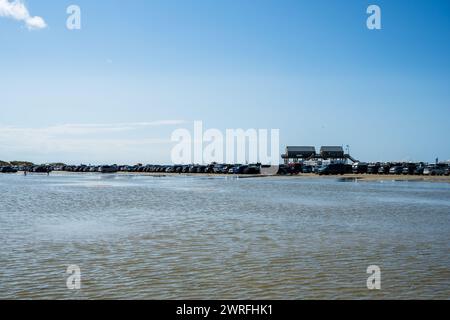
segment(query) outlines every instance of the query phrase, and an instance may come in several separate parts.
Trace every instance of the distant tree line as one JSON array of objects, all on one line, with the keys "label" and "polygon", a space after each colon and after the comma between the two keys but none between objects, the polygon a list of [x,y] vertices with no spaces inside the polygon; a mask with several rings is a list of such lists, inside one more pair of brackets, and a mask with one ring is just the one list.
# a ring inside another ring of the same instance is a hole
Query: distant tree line
[{"label": "distant tree line", "polygon": [[35,165],[31,162],[25,161],[13,161],[9,162],[3,161],[0,160],[0,166],[32,166]]}]

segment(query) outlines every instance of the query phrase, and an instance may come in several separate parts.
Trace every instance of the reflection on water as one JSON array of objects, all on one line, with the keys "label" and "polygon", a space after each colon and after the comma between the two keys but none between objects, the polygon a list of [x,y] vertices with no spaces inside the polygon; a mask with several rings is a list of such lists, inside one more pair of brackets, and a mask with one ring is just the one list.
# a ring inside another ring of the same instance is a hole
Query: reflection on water
[{"label": "reflection on water", "polygon": [[[187,177],[153,177],[126,175],[86,175],[23,176],[19,175],[0,175],[0,298],[47,298],[70,299],[88,298],[155,299],[226,299],[251,298],[255,299],[370,298],[450,298],[450,186],[446,184],[386,182],[363,182],[343,183],[333,179],[288,179],[284,178],[242,179]],[[80,266],[82,274],[82,290],[70,292],[66,287],[66,267],[72,264]],[[382,268],[382,291],[367,291],[367,266],[376,264]]]},{"label": "reflection on water", "polygon": [[343,177],[341,178],[337,178],[337,181],[340,182],[358,182],[360,179],[352,177]]}]

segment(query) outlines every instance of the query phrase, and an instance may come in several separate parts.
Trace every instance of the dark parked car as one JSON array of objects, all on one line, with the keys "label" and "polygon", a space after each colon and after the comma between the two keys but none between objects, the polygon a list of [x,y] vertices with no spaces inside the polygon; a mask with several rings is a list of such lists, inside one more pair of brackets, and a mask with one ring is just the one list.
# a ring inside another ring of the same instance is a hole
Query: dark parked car
[{"label": "dark parked car", "polygon": [[353,164],[352,168],[352,172],[355,174],[363,174],[367,173],[368,168],[368,164],[366,163],[358,162],[354,164]]},{"label": "dark parked car", "polygon": [[189,173],[197,173],[197,167],[199,166],[191,165],[189,168]]},{"label": "dark parked car", "polygon": [[367,169],[367,173],[370,174],[378,174],[379,170],[381,166],[379,163],[375,163],[377,164],[369,164]]},{"label": "dark parked car", "polygon": [[18,171],[18,170],[10,166],[3,166],[5,167],[0,167],[0,173],[17,173]]},{"label": "dark parked car", "polygon": [[104,173],[116,173],[118,170],[117,166],[113,166],[105,165],[104,166],[100,166],[99,168],[99,172]]},{"label": "dark parked car", "polygon": [[448,166],[444,171],[444,175],[447,176],[449,176],[450,174],[450,167]]},{"label": "dark parked car", "polygon": [[238,166],[241,166],[239,165],[232,165],[234,166],[230,166],[228,169],[228,172],[226,173],[230,174],[234,174],[234,172]]},{"label": "dark parked car", "polygon": [[317,169],[317,174],[322,175],[341,175],[345,174],[346,170],[345,168],[345,164],[330,164],[326,165],[323,165]]},{"label": "dark parked car", "polygon": [[313,171],[313,167],[311,166],[303,166],[302,169],[302,173],[309,174],[307,173],[312,173]]},{"label": "dark parked car", "polygon": [[234,164],[236,165],[232,165],[228,166],[227,171],[228,174],[234,174],[234,171],[237,166],[240,166],[238,165]]},{"label": "dark parked car", "polygon": [[182,173],[183,166],[174,166],[174,172],[177,173]]},{"label": "dark parked car", "polygon": [[248,165],[238,165],[233,168],[232,169],[233,174],[244,174],[245,171],[248,167]]},{"label": "dark parked car", "polygon": [[197,171],[199,172],[197,173],[206,173],[207,166],[203,165],[199,166],[199,167]]},{"label": "dark parked car", "polygon": [[188,165],[184,165],[181,170],[182,173],[189,173],[189,166]]},{"label": "dark parked car", "polygon": [[423,175],[425,167],[426,166],[418,166],[414,171],[414,175]]},{"label": "dark parked car", "polygon": [[220,174],[227,173],[226,169],[227,167],[226,165],[220,164],[215,164],[213,168],[213,172],[216,174]]},{"label": "dark parked car", "polygon": [[49,167],[45,166],[35,166],[31,168],[30,172],[37,173],[50,173],[51,171],[51,169]]},{"label": "dark parked car", "polygon": [[167,167],[162,165],[160,166],[158,166],[156,170],[156,172],[160,173],[164,173],[166,171]]},{"label": "dark parked car", "polygon": [[416,165],[414,164],[405,164],[403,168],[402,173],[404,175],[410,175],[414,174],[415,168],[416,170]]},{"label": "dark parked car", "polygon": [[348,164],[346,164],[344,165],[345,169],[345,174],[352,174],[353,172],[353,170],[352,165]]},{"label": "dark parked car", "polygon": [[293,163],[289,164],[291,174],[297,175],[298,174],[302,172],[302,165],[299,163]]},{"label": "dark parked car", "polygon": [[[299,173],[301,171],[297,171],[300,170],[294,166],[282,164],[278,166],[278,175],[295,175]],[[309,167],[311,168],[312,171],[313,169],[313,167]]]},{"label": "dark parked car", "polygon": [[390,166],[388,165],[381,165],[379,169],[378,170],[378,174],[389,174],[390,168]]},{"label": "dark parked car", "polygon": [[[260,174],[261,170],[260,171],[260,166],[256,165],[248,165],[247,168],[244,169],[243,173],[246,174]],[[292,171],[292,168],[291,169]]]},{"label": "dark parked car", "polygon": [[226,164],[228,165],[224,165],[223,172],[224,173],[226,174],[231,172],[229,171],[235,167],[235,165],[232,165]]},{"label": "dark parked car", "polygon": [[205,173],[212,174],[210,173],[214,173],[214,164],[209,164],[211,165],[207,165],[205,169]]}]

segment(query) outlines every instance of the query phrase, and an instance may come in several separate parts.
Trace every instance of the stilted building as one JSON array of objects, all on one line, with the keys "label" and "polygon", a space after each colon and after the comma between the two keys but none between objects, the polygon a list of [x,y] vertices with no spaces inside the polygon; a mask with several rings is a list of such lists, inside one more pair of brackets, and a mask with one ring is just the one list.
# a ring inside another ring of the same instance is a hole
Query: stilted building
[{"label": "stilted building", "polygon": [[325,160],[330,159],[340,159],[344,160],[345,159],[345,155],[344,150],[342,147],[338,146],[322,146],[320,150],[320,154],[321,158]]},{"label": "stilted building", "polygon": [[346,162],[349,160],[354,163],[358,161],[348,154],[345,154],[343,147],[339,146],[322,146],[320,149],[320,154],[316,153],[315,147],[311,146],[287,146],[286,149],[286,153],[281,156],[284,160],[285,164],[294,163],[303,163],[307,161],[316,161],[321,163],[324,160],[328,160],[332,162]]},{"label": "stilted building", "polygon": [[285,164],[292,163],[298,163],[315,157],[316,156],[316,152],[315,147],[311,146],[290,146],[286,147],[286,153],[281,156],[284,160]]}]

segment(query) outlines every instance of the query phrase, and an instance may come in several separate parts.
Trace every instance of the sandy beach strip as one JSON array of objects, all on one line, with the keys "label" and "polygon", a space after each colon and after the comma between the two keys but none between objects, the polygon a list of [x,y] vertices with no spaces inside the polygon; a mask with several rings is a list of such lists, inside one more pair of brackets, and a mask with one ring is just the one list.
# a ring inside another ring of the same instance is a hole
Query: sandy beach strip
[{"label": "sandy beach strip", "polygon": [[[253,175],[212,174],[198,173],[169,173],[147,172],[117,172],[118,175],[131,175],[155,177],[155,178],[164,177],[192,177],[215,178],[247,179],[252,178],[269,178],[292,179],[331,179],[363,181],[384,181],[425,182],[450,183],[450,176],[446,176],[400,175],[388,175],[366,174],[356,174],[334,175],[301,174],[295,175],[265,175],[261,174]],[[102,173],[67,172],[63,171],[54,171],[50,174],[71,174],[75,175],[98,174]]]}]

